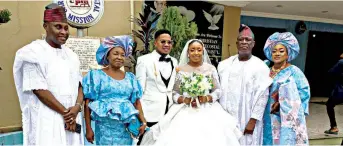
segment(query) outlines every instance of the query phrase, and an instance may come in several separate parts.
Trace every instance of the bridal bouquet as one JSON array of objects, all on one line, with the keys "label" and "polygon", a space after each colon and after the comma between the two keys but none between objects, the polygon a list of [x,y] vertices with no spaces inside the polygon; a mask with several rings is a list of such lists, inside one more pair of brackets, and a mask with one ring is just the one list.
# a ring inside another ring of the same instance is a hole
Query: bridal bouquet
[{"label": "bridal bouquet", "polygon": [[214,86],[212,77],[203,75],[204,74],[198,74],[194,73],[192,74],[182,75],[181,80],[180,86],[179,86],[181,94],[186,98],[192,98],[192,102],[195,99],[197,102],[198,105],[197,97],[199,96],[203,96],[208,95],[210,91]]}]

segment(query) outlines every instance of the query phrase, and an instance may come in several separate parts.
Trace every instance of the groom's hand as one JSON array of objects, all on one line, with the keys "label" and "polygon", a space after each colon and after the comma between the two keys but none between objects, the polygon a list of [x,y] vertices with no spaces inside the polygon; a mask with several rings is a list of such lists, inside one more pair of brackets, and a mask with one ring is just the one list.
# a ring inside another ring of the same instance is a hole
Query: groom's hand
[{"label": "groom's hand", "polygon": [[256,119],[251,118],[248,123],[244,131],[244,135],[249,134],[253,135],[251,134],[253,134],[256,122]]}]

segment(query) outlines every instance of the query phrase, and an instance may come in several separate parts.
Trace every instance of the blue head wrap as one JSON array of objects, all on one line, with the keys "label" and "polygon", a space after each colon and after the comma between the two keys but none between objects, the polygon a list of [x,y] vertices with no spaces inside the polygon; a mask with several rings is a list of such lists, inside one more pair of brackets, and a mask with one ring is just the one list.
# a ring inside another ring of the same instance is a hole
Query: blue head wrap
[{"label": "blue head wrap", "polygon": [[294,59],[298,56],[300,49],[299,44],[296,38],[292,33],[288,32],[282,33],[277,32],[273,34],[268,38],[264,47],[264,53],[267,58],[272,61],[272,51],[273,49],[276,45],[281,44],[287,48],[288,57],[288,61],[290,61]]},{"label": "blue head wrap", "polygon": [[127,35],[122,35],[124,36],[116,36],[106,37],[101,44],[98,49],[96,53],[96,59],[98,64],[101,65],[108,65],[109,63],[107,59],[107,56],[110,50],[115,47],[119,47],[123,48],[125,53],[125,57],[127,57],[131,55],[132,53],[133,47],[133,41],[131,36]]}]

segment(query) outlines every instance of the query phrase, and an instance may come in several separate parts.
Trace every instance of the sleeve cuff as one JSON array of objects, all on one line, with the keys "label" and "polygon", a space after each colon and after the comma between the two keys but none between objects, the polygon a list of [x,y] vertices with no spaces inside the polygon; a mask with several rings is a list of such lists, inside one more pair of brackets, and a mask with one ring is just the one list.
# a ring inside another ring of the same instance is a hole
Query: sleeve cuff
[{"label": "sleeve cuff", "polygon": [[29,87],[25,87],[23,88],[23,92],[37,90],[48,90],[47,85],[32,85]]},{"label": "sleeve cuff", "polygon": [[173,99],[174,103],[179,103],[177,102],[179,97],[180,97],[180,94],[179,94],[175,92],[173,96]]},{"label": "sleeve cuff", "polygon": [[217,101],[219,99],[216,93],[211,93],[210,95],[212,98],[213,102]]},{"label": "sleeve cuff", "polygon": [[259,121],[263,121],[262,120],[263,115],[259,115],[252,113],[252,114],[251,118],[255,119]]}]

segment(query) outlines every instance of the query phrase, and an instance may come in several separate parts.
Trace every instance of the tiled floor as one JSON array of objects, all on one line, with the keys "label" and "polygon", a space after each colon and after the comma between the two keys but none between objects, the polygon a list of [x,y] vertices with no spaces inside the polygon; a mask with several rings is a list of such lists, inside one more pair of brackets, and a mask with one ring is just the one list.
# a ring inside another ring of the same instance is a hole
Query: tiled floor
[{"label": "tiled floor", "polygon": [[338,125],[338,128],[342,131],[337,135],[328,135],[324,134],[324,131],[329,129],[330,127],[329,119],[326,110],[325,102],[318,102],[322,100],[326,101],[325,100],[324,98],[317,98],[319,99],[315,99],[316,103],[310,103],[310,115],[306,118],[307,120],[307,126],[310,140],[310,144],[318,144],[323,145],[321,144],[330,145],[340,145],[341,141],[341,139],[343,136],[343,105],[337,105],[335,108],[336,121]]},{"label": "tiled floor", "polygon": [[[309,109],[310,109],[310,114],[307,118],[307,126],[310,139],[325,138],[330,138],[330,136],[326,136],[323,132],[326,130],[330,129],[330,124],[328,116],[326,110],[325,101],[326,103],[327,98],[320,97],[318,98],[312,98],[311,101]],[[338,127],[341,131],[338,136],[343,138],[343,105],[336,105],[335,110],[336,120]]]}]

